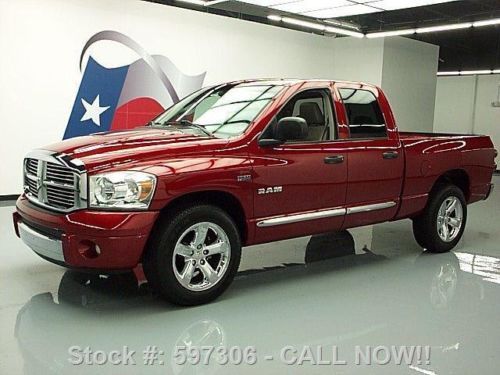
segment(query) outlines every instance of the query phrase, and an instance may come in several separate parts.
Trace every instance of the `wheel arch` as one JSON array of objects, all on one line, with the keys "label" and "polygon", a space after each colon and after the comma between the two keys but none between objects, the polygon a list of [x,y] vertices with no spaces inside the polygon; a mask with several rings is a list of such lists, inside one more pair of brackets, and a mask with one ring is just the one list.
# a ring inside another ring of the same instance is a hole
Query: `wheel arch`
[{"label": "wheel arch", "polygon": [[434,183],[431,192],[435,191],[440,186],[444,184],[452,184],[456,186],[461,189],[464,194],[466,202],[470,202],[469,201],[471,194],[470,182],[470,178],[467,172],[463,169],[454,169],[445,172],[438,177]]},{"label": "wheel arch", "polygon": [[201,204],[206,204],[218,207],[223,210],[234,220],[239,232],[242,244],[246,243],[248,239],[248,230],[246,216],[243,206],[236,196],[226,191],[216,190],[207,190],[205,191],[191,192],[179,196],[169,202],[161,209],[159,217],[160,218],[173,212],[185,209],[186,207]]}]

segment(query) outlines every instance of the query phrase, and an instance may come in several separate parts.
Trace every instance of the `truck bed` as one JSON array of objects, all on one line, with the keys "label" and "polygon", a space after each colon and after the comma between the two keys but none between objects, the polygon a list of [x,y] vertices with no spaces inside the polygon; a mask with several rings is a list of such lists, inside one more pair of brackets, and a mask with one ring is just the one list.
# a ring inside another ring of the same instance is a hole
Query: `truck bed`
[{"label": "truck bed", "polygon": [[489,137],[481,135],[416,132],[400,132],[399,136],[404,150],[405,160],[405,171],[402,198],[402,209],[399,214],[401,218],[411,212],[424,208],[429,193],[438,179],[447,176],[455,181],[460,181],[465,190],[467,202],[471,203],[485,198],[490,188],[491,176],[496,167],[494,161],[496,152]]}]

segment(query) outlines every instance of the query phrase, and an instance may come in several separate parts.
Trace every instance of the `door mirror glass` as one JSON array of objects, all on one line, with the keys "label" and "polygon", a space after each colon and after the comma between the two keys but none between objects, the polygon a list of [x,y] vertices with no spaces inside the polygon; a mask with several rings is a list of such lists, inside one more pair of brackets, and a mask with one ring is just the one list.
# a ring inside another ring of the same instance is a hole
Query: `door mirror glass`
[{"label": "door mirror glass", "polygon": [[275,139],[282,141],[294,141],[303,140],[307,139],[308,135],[308,129],[307,122],[303,118],[299,117],[285,117],[280,119],[276,127],[275,134]]}]

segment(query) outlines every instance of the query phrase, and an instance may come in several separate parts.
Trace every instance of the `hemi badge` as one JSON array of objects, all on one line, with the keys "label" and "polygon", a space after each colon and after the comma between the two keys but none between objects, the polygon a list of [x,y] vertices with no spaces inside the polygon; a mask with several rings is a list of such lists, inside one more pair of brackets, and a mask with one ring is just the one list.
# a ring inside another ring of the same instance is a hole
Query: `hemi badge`
[{"label": "hemi badge", "polygon": [[251,181],[252,178],[250,174],[246,174],[244,175],[238,175],[237,177],[237,181],[240,182],[246,182]]}]

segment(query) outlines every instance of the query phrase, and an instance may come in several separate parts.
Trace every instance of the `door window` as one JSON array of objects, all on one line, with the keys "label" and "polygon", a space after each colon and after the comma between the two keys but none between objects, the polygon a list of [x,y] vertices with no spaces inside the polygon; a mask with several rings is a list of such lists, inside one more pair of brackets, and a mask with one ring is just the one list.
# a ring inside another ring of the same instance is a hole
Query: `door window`
[{"label": "door window", "polygon": [[350,133],[350,138],[387,138],[386,124],[377,100],[375,96],[371,91],[359,89],[345,88],[340,88],[339,91],[348,117]]},{"label": "door window", "polygon": [[301,117],[306,121],[308,128],[308,135],[302,140],[298,142],[317,142],[330,139],[334,123],[334,118],[331,104],[330,95],[326,90],[308,90],[298,94],[288,101],[271,123],[264,133],[263,138],[273,138],[275,128],[279,120],[286,117]]}]

